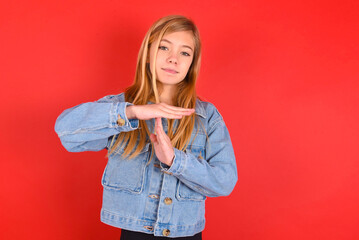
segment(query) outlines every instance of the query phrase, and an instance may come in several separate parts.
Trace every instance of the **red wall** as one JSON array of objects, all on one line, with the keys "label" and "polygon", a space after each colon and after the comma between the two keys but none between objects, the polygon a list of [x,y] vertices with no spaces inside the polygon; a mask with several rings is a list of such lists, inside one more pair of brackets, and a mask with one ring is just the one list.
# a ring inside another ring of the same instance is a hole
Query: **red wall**
[{"label": "red wall", "polygon": [[203,239],[279,240],[283,239],[359,239],[359,196],[358,192],[359,176],[359,121],[358,106],[359,80],[358,21],[359,4],[357,0],[337,1],[285,1],[279,0],[205,1],[101,1],[17,1],[2,2],[0,9],[0,77],[1,81],[0,194],[0,239],[119,239],[120,230],[100,223],[100,211],[102,199],[102,187],[100,181],[106,163],[105,152],[68,153],[61,145],[53,129],[56,118],[65,109],[85,101],[93,101],[105,95],[119,93],[132,82],[138,50],[148,28],[159,17],[173,13],[189,16],[197,23],[202,37],[204,49],[198,91],[203,98],[214,103],[220,110],[230,131],[237,159],[239,180],[234,192],[228,197],[208,198],[206,211],[207,222]]}]

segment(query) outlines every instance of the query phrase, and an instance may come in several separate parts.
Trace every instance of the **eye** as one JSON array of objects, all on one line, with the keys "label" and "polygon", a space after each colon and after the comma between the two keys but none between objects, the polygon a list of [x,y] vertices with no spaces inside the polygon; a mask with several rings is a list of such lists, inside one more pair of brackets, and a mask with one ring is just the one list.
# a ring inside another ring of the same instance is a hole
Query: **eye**
[{"label": "eye", "polygon": [[183,55],[186,56],[190,56],[190,54],[186,52],[182,52]]},{"label": "eye", "polygon": [[169,49],[167,47],[163,46],[159,46],[159,49],[164,50]]}]

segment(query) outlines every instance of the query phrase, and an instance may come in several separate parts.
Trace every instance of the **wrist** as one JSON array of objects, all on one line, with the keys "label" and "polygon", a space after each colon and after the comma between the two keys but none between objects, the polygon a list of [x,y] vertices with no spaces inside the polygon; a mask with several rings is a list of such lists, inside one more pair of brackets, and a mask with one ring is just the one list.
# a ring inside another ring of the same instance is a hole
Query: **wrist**
[{"label": "wrist", "polygon": [[133,105],[129,106],[127,106],[126,109],[126,113],[127,119],[132,119],[136,118],[136,115],[134,109],[135,106]]},{"label": "wrist", "polygon": [[173,163],[175,156],[175,154],[173,154],[173,156],[169,162],[169,163],[166,164],[170,167],[171,167]]}]

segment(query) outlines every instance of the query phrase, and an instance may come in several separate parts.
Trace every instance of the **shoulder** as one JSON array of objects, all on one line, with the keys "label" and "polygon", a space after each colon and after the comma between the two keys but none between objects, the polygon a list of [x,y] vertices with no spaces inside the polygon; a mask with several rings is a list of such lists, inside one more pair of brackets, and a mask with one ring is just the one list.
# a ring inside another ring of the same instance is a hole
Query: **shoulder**
[{"label": "shoulder", "polygon": [[125,100],[124,93],[119,93],[121,94],[113,95],[108,95],[103,97],[96,101],[99,103],[104,103],[115,102],[113,103],[118,102],[124,102]]},{"label": "shoulder", "polygon": [[202,118],[208,123],[208,127],[210,128],[214,126],[217,123],[224,120],[223,119],[223,118],[216,106],[212,103],[207,101],[203,101],[197,98],[196,105],[196,114],[200,116]]}]

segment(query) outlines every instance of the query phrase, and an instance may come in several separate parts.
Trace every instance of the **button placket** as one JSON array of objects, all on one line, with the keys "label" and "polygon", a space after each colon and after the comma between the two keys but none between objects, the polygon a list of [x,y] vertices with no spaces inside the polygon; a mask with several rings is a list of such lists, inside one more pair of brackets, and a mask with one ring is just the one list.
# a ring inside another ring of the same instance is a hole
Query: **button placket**
[{"label": "button placket", "polygon": [[157,221],[162,224],[166,224],[170,222],[170,220],[172,217],[173,200],[172,200],[175,195],[177,179],[169,175],[166,174],[162,175],[163,178],[161,191],[160,196],[160,200],[158,208],[158,215]]}]

